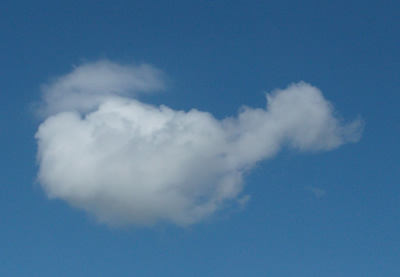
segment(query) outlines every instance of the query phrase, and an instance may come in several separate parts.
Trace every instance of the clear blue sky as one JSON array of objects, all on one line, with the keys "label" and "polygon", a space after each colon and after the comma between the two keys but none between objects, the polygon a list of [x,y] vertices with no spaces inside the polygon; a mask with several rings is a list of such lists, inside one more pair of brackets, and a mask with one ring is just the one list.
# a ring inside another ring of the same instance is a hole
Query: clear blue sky
[{"label": "clear blue sky", "polygon": [[[75,1],[6,1],[0,3],[0,138],[1,142],[0,191],[0,276],[297,276],[400,276],[400,108],[400,3],[396,1]],[[193,108],[211,113],[218,120],[236,116],[240,107],[265,108],[265,93],[302,81],[317,87],[335,108],[334,116],[348,122],[361,118],[365,125],[360,140],[355,143],[347,143],[330,151],[300,151],[285,147],[276,155],[252,165],[252,170],[245,172],[242,195],[252,196],[244,207],[226,204],[202,221],[182,226],[172,219],[146,226],[132,222],[121,228],[100,223],[96,218],[60,199],[50,199],[38,180],[37,141],[34,137],[43,119],[35,116],[33,104],[40,101],[44,85],[70,73],[76,67],[106,59],[110,64],[129,65],[149,64],[167,76],[164,91],[139,96],[141,102],[156,105],[164,104],[175,110],[189,111]]]}]

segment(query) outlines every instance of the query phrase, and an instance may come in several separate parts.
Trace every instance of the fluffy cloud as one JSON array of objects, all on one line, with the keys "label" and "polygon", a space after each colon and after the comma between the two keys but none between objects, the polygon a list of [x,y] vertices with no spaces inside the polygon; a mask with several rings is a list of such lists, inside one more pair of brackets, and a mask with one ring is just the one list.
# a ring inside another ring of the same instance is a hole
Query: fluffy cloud
[{"label": "fluffy cloud", "polygon": [[39,113],[46,116],[63,111],[70,111],[75,110],[79,112],[85,113],[98,107],[107,98],[111,96],[133,96],[139,92],[147,92],[164,88],[164,77],[162,72],[150,66],[145,64],[138,66],[125,66],[113,63],[105,60],[94,63],[88,63],[75,68],[71,73],[56,79],[51,83],[42,86],[43,96],[43,102],[38,109]]},{"label": "fluffy cloud", "polygon": [[345,126],[335,118],[332,105],[324,98],[318,89],[304,82],[294,84],[283,90],[277,90],[267,95],[266,109],[241,108],[237,117],[230,117],[219,121],[209,113],[193,109],[187,112],[174,110],[165,106],[158,107],[139,102],[133,98],[136,93],[164,88],[163,75],[159,70],[147,65],[133,66],[120,65],[106,61],[79,66],[71,73],[43,86],[43,104],[40,109],[47,116],[35,136],[38,143],[38,161],[40,166],[38,180],[49,197],[62,199],[74,206],[84,210],[93,215],[101,222],[112,224],[125,224],[148,225],[161,221],[184,225],[193,224],[211,215],[221,208],[245,201],[249,197],[243,194],[243,173],[249,170],[259,161],[270,158],[283,147],[287,146],[303,151],[331,150],[347,142],[355,142],[360,138],[362,123],[359,119]]}]

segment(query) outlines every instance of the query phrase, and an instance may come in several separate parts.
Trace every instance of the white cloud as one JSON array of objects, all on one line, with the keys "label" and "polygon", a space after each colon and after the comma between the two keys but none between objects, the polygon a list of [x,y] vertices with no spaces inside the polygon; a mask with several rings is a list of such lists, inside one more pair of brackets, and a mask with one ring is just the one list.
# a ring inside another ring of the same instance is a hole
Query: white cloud
[{"label": "white cloud", "polygon": [[132,98],[129,92],[148,91],[163,88],[162,72],[149,66],[123,66],[105,61],[75,67],[73,72],[54,81],[44,87],[44,99],[42,109],[48,116],[40,126],[37,133],[39,170],[38,180],[50,198],[59,198],[94,215],[99,221],[111,224],[128,224],[145,225],[163,221],[184,225],[195,223],[211,215],[227,204],[243,204],[250,198],[243,194],[243,174],[259,161],[270,158],[286,145],[303,151],[330,150],[344,143],[357,141],[361,134],[362,121],[358,120],[348,125],[343,125],[333,116],[333,108],[317,88],[303,82],[291,85],[287,89],[275,91],[267,96],[267,105],[265,109],[242,108],[237,117],[217,120],[209,113],[193,109],[187,112],[174,110],[165,106],[156,107],[142,103]]},{"label": "white cloud", "polygon": [[50,83],[42,86],[43,94],[43,103],[39,109],[39,113],[46,116],[63,111],[67,111],[76,110],[80,112],[87,112],[94,109],[103,102],[105,98],[112,96],[133,96],[139,92],[147,92],[164,88],[163,80],[165,79],[161,71],[149,65],[143,64],[139,66],[124,66],[105,60],[94,63],[88,63],[75,68],[73,72],[64,76],[57,78]]}]

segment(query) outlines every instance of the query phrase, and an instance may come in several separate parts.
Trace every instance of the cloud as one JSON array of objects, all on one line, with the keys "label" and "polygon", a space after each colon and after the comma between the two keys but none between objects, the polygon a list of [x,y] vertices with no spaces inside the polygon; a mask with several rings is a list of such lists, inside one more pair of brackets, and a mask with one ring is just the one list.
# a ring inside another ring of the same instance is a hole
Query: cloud
[{"label": "cloud", "polygon": [[315,187],[308,186],[304,188],[306,190],[310,192],[317,198],[319,198],[325,195],[326,193],[327,192],[323,189]]},{"label": "cloud", "polygon": [[357,141],[361,135],[362,121],[358,120],[346,125],[334,117],[333,107],[322,95],[318,89],[304,82],[293,84],[283,90],[277,90],[266,96],[267,104],[265,109],[241,108],[237,116],[218,120],[209,113],[196,110],[178,111],[162,105],[157,107],[140,102],[133,97],[138,93],[164,88],[163,73],[148,65],[133,66],[116,64],[109,61],[101,61],[76,67],[72,72],[43,86],[43,103],[40,109],[47,116],[35,135],[37,140],[39,169],[38,180],[49,197],[62,199],[94,216],[101,222],[112,224],[150,225],[161,221],[184,225],[196,223],[231,205],[243,205],[250,197],[243,192],[244,186],[243,174],[248,171],[259,161],[273,157],[284,146],[304,151],[331,150],[345,143]]},{"label": "cloud", "polygon": [[69,111],[74,110],[84,113],[92,110],[98,107],[107,98],[111,96],[134,96],[138,93],[148,92],[163,89],[165,78],[161,71],[149,65],[144,64],[137,66],[125,66],[114,63],[107,60],[103,60],[95,63],[87,63],[75,68],[73,72],[64,76],[57,78],[48,84],[42,86],[43,96],[43,101],[38,109],[39,114],[46,116],[63,111]]}]

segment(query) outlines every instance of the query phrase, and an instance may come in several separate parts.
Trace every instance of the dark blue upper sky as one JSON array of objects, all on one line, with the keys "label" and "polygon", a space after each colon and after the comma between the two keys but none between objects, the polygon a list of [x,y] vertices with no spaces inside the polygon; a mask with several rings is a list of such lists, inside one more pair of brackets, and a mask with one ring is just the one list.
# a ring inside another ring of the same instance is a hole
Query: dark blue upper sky
[{"label": "dark blue upper sky", "polygon": [[[0,191],[0,276],[399,276],[400,272],[400,173],[400,108],[400,4],[396,1],[349,1],[345,2],[301,1],[5,1],[0,6],[0,140],[1,144]],[[182,228],[163,223],[152,227],[128,227],[116,229],[101,225],[81,211],[72,208],[60,200],[48,200],[36,180],[37,171],[35,134],[41,121],[33,115],[32,103],[39,101],[41,85],[58,76],[69,73],[76,65],[106,59],[123,64],[149,63],[162,70],[169,78],[167,91],[140,97],[143,102],[187,111],[193,108],[209,112],[219,119],[235,115],[242,105],[260,108],[265,106],[265,93],[303,80],[318,87],[338,112],[338,117],[350,121],[361,116],[366,125],[360,141],[328,152],[306,153],[285,150],[272,159],[259,163],[245,178],[245,192],[252,196],[244,210],[228,210],[205,222]]]}]

